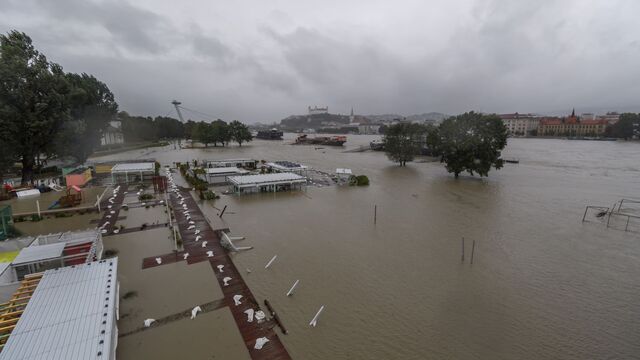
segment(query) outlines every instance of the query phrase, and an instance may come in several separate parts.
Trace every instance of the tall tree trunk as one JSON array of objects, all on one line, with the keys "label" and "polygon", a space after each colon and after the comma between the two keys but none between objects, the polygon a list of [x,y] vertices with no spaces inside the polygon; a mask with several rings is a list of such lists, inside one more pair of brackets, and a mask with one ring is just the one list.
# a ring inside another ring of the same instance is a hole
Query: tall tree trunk
[{"label": "tall tree trunk", "polygon": [[454,172],[454,177],[457,179],[459,176],[459,172]]},{"label": "tall tree trunk", "polygon": [[22,163],[22,173],[21,184],[25,185],[29,183],[33,184],[33,171],[35,160],[33,156],[23,156]]}]

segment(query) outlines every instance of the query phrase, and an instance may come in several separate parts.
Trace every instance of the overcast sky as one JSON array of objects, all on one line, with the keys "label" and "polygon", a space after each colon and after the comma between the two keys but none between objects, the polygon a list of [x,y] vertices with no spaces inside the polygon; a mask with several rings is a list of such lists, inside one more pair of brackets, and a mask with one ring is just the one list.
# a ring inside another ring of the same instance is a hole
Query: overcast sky
[{"label": "overcast sky", "polygon": [[187,107],[227,120],[275,122],[291,114],[304,114],[308,105],[327,105],[332,113],[348,113],[352,106],[357,114],[397,113],[404,115],[434,111],[453,114],[473,109],[488,112],[555,112],[595,108],[623,110],[636,107],[640,99],[640,0],[560,0],[556,1],[478,0],[357,1],[331,0],[314,1],[110,0],[0,0],[0,32],[16,29],[27,33],[42,52],[70,72],[88,72],[109,85],[122,109],[137,115],[164,115],[171,112],[170,100],[178,99]]}]

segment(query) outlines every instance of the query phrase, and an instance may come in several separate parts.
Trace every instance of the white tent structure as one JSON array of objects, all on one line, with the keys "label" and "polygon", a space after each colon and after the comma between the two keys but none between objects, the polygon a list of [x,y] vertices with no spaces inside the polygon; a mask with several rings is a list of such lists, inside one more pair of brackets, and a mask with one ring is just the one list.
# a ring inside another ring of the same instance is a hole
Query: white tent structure
[{"label": "white tent structure", "polygon": [[111,170],[112,184],[120,183],[141,182],[151,182],[153,177],[155,174],[155,163],[151,162],[144,162],[142,163],[122,163],[114,165]]},{"label": "white tent structure", "polygon": [[273,192],[300,189],[306,182],[306,178],[296,174],[290,173],[270,173],[272,174],[267,174],[240,176],[233,176],[228,178],[234,192],[238,194],[261,192]]}]

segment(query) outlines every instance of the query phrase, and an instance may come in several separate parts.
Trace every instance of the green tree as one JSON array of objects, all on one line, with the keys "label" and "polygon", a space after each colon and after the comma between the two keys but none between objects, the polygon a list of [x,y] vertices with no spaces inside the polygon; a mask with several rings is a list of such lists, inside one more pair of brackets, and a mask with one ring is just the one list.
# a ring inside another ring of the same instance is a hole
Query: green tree
[{"label": "green tree", "polygon": [[243,142],[248,142],[252,141],[252,135],[248,127],[244,124],[234,119],[229,125],[229,130],[232,140],[236,142],[241,146]]},{"label": "green tree", "polygon": [[0,126],[5,133],[1,141],[6,142],[2,147],[11,146],[22,161],[22,183],[33,182],[33,172],[37,157],[51,151],[56,136],[69,116],[69,107],[67,99],[69,92],[69,84],[65,77],[61,66],[51,62],[33,46],[31,38],[22,32],[12,31],[5,35],[0,35]]},{"label": "green tree", "polygon": [[507,145],[507,130],[502,121],[497,115],[485,115],[473,112],[469,112],[464,114],[448,118],[439,126],[439,140],[437,148],[441,155],[441,161],[445,163],[446,169],[457,178],[461,172],[466,171],[473,176],[476,172],[481,176],[487,176],[492,166],[499,170],[503,165],[503,161],[500,157],[502,149]]},{"label": "green tree", "polygon": [[388,127],[385,131],[383,139],[385,153],[389,159],[395,162],[398,162],[400,166],[406,166],[406,162],[412,161],[419,152],[422,140],[425,133],[425,129],[422,125],[409,123],[399,123]]},{"label": "green tree", "polygon": [[612,137],[618,138],[627,139],[633,138],[634,134],[634,126],[640,132],[640,114],[630,113],[623,113],[617,122],[606,129],[606,135]]},{"label": "green tree", "polygon": [[195,124],[192,129],[192,136],[191,134],[192,139],[199,142],[203,144],[207,147],[212,142],[215,146],[216,138],[215,129],[212,124],[201,121]]},{"label": "green tree", "polygon": [[84,163],[100,144],[100,139],[103,132],[111,120],[115,120],[118,106],[112,93],[106,85],[91,75],[70,73],[65,75],[71,88],[68,98],[70,109],[70,119],[66,121],[56,141],[56,155],[67,156],[74,158],[78,163]]},{"label": "green tree", "polygon": [[221,143],[223,147],[224,146],[231,141],[231,134],[229,129],[229,125],[224,121],[219,118],[211,123],[213,134],[214,141],[213,139],[214,146],[217,146],[217,143]]}]

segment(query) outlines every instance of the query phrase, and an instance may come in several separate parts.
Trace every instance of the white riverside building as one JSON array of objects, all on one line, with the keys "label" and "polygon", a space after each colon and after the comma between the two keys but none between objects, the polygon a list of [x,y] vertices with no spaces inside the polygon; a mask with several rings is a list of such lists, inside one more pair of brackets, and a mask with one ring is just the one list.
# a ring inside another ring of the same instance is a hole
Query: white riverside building
[{"label": "white riverside building", "polygon": [[113,166],[111,171],[112,184],[121,183],[127,183],[151,182],[155,174],[155,162],[142,162],[140,163],[120,163]]},{"label": "white riverside building", "polygon": [[272,173],[270,174],[251,175],[241,176],[233,176],[228,178],[234,193],[238,194],[264,192],[274,192],[301,189],[303,185],[305,185],[307,181],[305,177],[292,173]]},{"label": "white riverside building", "polygon": [[248,174],[250,171],[234,167],[214,167],[212,168],[204,168],[205,174],[197,174],[198,178],[205,181],[210,184],[215,185],[228,184],[228,178],[232,176],[239,176]]},{"label": "white riverside building", "polygon": [[[75,360],[98,359],[111,360],[115,359],[118,333],[117,327],[119,300],[119,286],[117,280],[117,257],[105,260],[46,271],[41,275],[24,280],[32,286],[36,284],[32,294],[28,296],[15,294],[13,298],[20,295],[20,304],[15,310],[22,310],[22,314],[14,315],[13,322],[17,316],[17,323],[10,332],[0,354],[0,360]],[[4,314],[2,320],[7,321]]]}]

